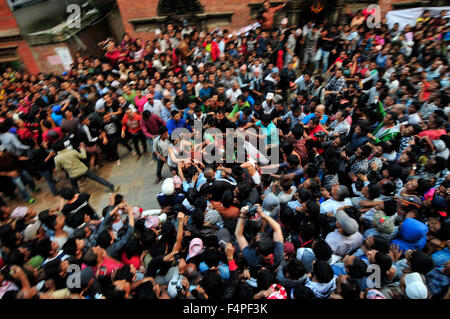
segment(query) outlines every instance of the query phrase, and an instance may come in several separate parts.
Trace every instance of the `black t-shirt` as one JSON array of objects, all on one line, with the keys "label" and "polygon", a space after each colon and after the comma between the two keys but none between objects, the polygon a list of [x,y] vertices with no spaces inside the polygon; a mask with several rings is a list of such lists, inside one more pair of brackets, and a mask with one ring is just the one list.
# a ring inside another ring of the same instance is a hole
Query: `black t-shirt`
[{"label": "black t-shirt", "polygon": [[90,206],[89,201],[90,195],[86,193],[81,193],[77,199],[74,202],[65,204],[61,212],[66,216],[66,225],[72,228],[76,228],[81,225],[84,221],[84,215],[87,214],[92,218],[96,218],[96,214],[92,207]]},{"label": "black t-shirt", "polygon": [[113,100],[110,106],[106,102],[104,105],[105,108],[107,113],[117,112],[120,108],[120,107],[119,103],[115,100]]},{"label": "black t-shirt", "polygon": [[181,110],[185,110],[188,106],[188,96],[185,92],[181,98],[177,95],[175,99],[175,104],[177,108]]},{"label": "black t-shirt", "polygon": [[328,33],[326,36],[327,39],[332,39],[331,41],[329,40],[325,40],[323,37],[321,40],[321,46],[324,51],[330,51],[335,47],[336,43],[335,35],[331,33]]},{"label": "black t-shirt", "polygon": [[224,117],[222,121],[220,121],[216,120],[216,122],[215,127],[219,129],[222,133],[226,133],[226,128],[232,126],[232,122],[227,119],[229,118]]},{"label": "black t-shirt", "polygon": [[16,170],[20,170],[20,166],[18,157],[14,154],[10,152],[4,152],[4,154],[0,156],[0,171],[5,172],[15,171]]}]

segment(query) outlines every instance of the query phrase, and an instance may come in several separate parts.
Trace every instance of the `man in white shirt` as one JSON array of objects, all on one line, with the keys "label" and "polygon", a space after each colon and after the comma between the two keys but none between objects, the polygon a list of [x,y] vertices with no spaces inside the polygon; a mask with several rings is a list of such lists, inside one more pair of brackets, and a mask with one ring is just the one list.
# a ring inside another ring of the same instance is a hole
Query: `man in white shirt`
[{"label": "man in white shirt", "polygon": [[228,89],[225,93],[226,96],[231,104],[235,104],[237,100],[237,99],[242,93],[241,89],[239,87],[239,83],[236,81],[235,81],[230,89]]},{"label": "man in white shirt", "polygon": [[320,206],[320,213],[323,214],[332,213],[334,217],[338,209],[343,206],[351,206],[351,201],[349,198],[349,192],[348,188],[344,185],[335,184],[331,188],[331,193],[332,197],[323,202]]},{"label": "man in white shirt", "polygon": [[157,116],[161,117],[161,111],[164,107],[160,99],[154,99],[154,96],[151,94],[147,95],[148,101],[144,104],[143,111],[147,110],[154,114],[159,115]]},{"label": "man in white shirt", "polygon": [[325,240],[329,245],[332,249],[334,254],[342,257],[346,255],[350,254],[361,246],[363,242],[363,237],[359,230],[359,226],[357,221],[347,215],[343,210],[339,210],[336,214],[336,223],[337,229],[327,235]]}]

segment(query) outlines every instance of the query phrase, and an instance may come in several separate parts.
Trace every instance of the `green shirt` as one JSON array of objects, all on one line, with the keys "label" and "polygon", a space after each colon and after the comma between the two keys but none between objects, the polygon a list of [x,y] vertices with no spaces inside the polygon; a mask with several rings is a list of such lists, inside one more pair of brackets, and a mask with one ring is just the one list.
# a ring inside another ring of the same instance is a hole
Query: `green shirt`
[{"label": "green shirt", "polygon": [[135,98],[137,94],[135,91],[136,90],[132,90],[130,95],[129,93],[129,95],[125,93],[123,93],[123,97],[131,104],[135,105]]},{"label": "green shirt", "polygon": [[235,114],[243,110],[244,108],[249,107],[250,107],[250,104],[246,101],[244,105],[241,108],[237,102],[234,108],[230,114],[228,115],[228,119],[229,119],[235,116]]}]

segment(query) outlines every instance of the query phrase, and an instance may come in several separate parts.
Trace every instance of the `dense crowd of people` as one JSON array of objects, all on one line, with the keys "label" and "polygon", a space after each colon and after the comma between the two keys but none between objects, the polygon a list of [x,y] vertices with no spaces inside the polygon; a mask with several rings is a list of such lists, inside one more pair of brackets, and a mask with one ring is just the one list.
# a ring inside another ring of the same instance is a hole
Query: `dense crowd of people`
[{"label": "dense crowd of people", "polygon": [[[301,26],[289,26],[287,19],[270,31],[257,28],[241,34],[218,29],[210,34],[186,23],[156,29],[154,40],[133,39],[126,33],[120,41],[110,38],[98,44],[105,53],[103,57],[77,56],[71,70],[60,74],[30,74],[9,69],[0,78],[0,173],[2,196],[0,202],[0,299],[66,298],[107,299],[432,299],[450,298],[450,235],[448,205],[450,198],[449,156],[450,32],[446,11],[434,18],[426,10],[414,26],[388,28],[383,20],[379,29],[366,26],[367,12],[362,11],[337,26],[312,20]],[[157,199],[159,207],[138,207],[119,193],[118,187],[94,173],[100,164],[111,161],[120,170],[119,145],[139,161],[156,161],[155,187],[162,187]],[[89,178],[111,190],[109,205],[98,210],[89,204],[90,195],[79,190],[79,180]],[[224,144],[230,129],[236,147],[229,161],[210,162],[189,160],[213,150],[225,158]],[[53,196],[48,195],[48,209],[38,213],[33,207],[33,193],[40,191],[34,181],[44,177]],[[253,129],[263,142],[263,147],[236,138]],[[11,207],[16,187],[26,205]],[[238,162],[237,149],[245,149],[245,160]],[[62,171],[68,177],[55,180],[52,173]],[[188,159],[180,156],[186,147],[192,147]],[[169,177],[162,172],[165,163],[171,172]],[[276,151],[280,162],[269,162]],[[173,133],[184,128],[188,136]]]}]

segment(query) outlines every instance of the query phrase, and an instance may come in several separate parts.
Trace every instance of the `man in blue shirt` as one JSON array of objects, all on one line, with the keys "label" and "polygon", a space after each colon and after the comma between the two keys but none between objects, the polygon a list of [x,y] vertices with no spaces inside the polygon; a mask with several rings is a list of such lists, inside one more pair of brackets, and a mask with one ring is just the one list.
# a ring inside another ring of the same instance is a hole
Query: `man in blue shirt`
[{"label": "man in blue shirt", "polygon": [[326,124],[328,120],[328,116],[324,114],[325,112],[325,106],[322,104],[316,105],[315,112],[308,115],[304,117],[302,121],[304,125],[307,125],[311,119],[312,118],[317,117],[320,121],[321,124]]},{"label": "man in blue shirt", "polygon": [[204,101],[212,96],[212,89],[209,85],[207,81],[206,80],[203,84],[203,85],[199,92],[199,99],[202,101]]},{"label": "man in blue shirt", "polygon": [[186,122],[186,120],[181,118],[181,115],[179,111],[172,111],[171,114],[171,119],[167,122],[167,126],[169,135],[171,135],[173,131],[177,128],[185,128],[189,130],[191,133],[192,129]]}]

